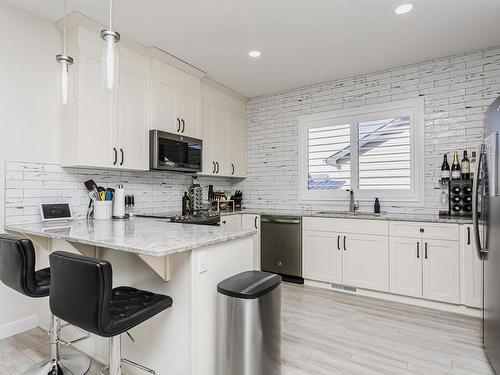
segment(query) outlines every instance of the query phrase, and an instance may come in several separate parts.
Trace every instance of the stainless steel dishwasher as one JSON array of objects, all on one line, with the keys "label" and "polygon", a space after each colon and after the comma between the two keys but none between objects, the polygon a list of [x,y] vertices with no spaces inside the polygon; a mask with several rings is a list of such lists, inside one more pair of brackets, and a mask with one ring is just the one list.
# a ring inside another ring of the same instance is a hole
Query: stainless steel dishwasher
[{"label": "stainless steel dishwasher", "polygon": [[264,215],[261,218],[261,270],[282,275],[284,280],[289,281],[302,283],[302,217],[286,216]]}]

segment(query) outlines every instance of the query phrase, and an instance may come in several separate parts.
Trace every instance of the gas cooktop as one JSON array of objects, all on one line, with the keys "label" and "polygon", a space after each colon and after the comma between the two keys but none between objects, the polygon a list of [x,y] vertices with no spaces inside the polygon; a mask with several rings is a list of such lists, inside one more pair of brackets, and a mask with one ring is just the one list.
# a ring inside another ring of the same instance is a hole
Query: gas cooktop
[{"label": "gas cooktop", "polygon": [[200,212],[200,213],[189,215],[178,215],[174,216],[170,215],[152,214],[153,215],[138,215],[136,216],[154,218],[167,219],[173,222],[178,223],[192,224],[205,225],[219,225],[220,219],[220,215],[216,212]]}]

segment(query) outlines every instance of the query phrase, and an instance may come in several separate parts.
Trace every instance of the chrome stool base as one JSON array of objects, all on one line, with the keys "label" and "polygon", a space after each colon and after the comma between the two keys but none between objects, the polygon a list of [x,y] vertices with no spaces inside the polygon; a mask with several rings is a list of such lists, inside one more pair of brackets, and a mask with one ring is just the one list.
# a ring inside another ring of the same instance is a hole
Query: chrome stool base
[{"label": "chrome stool base", "polygon": [[36,364],[23,373],[22,375],[83,375],[87,373],[90,367],[90,359],[82,354],[73,353],[75,354],[70,354],[62,355],[59,362],[59,367],[58,371],[55,371],[52,361],[44,361]]}]

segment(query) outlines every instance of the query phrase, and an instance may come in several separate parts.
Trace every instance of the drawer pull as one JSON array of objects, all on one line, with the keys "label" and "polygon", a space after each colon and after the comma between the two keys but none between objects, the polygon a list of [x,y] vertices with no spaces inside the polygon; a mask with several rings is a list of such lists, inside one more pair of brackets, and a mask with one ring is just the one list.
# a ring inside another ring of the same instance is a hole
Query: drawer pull
[{"label": "drawer pull", "polygon": [[420,228],[420,233],[424,233],[424,228]]}]

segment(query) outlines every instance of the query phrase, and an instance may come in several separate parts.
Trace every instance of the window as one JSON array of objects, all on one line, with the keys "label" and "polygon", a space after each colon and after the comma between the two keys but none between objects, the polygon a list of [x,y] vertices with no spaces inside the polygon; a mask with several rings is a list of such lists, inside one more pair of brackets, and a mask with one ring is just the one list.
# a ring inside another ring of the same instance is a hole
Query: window
[{"label": "window", "polygon": [[423,101],[419,99],[393,102],[387,104],[305,116],[300,120],[301,168],[301,195],[303,200],[328,200],[347,199],[346,190],[354,190],[358,200],[372,200],[376,196],[388,201],[403,201],[416,204],[421,203],[423,195]]}]

